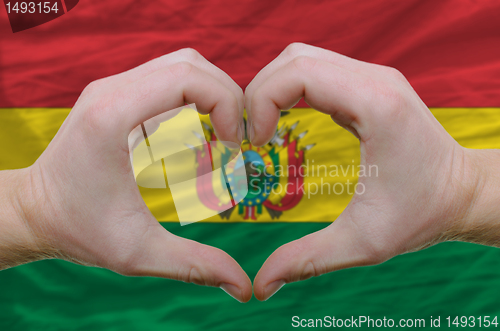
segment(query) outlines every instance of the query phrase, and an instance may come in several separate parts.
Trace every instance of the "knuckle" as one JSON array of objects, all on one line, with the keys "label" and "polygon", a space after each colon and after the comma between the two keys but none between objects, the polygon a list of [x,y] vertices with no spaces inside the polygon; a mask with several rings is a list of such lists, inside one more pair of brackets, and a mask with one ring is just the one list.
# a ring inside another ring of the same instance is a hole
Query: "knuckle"
[{"label": "knuckle", "polygon": [[295,67],[300,71],[310,71],[313,69],[317,62],[314,58],[306,56],[301,55],[296,57],[295,57],[292,62]]},{"label": "knuckle", "polygon": [[387,120],[396,119],[403,114],[406,107],[406,100],[402,89],[397,86],[390,84],[376,84],[373,90],[374,95],[372,97],[375,103],[378,107],[377,116],[383,120]]},{"label": "knuckle", "polygon": [[398,81],[402,81],[406,82],[406,78],[405,77],[400,71],[395,68],[389,67],[388,69],[389,75]]},{"label": "knuckle", "polygon": [[181,49],[179,52],[182,58],[186,60],[186,61],[193,62],[197,60],[201,57],[201,54],[199,52],[192,48],[183,48],[185,49]]},{"label": "knuckle", "polygon": [[195,268],[194,266],[189,268],[187,274],[186,272],[183,278],[182,278],[185,282],[189,283],[193,283],[199,285],[205,285],[205,281],[196,267]]},{"label": "knuckle", "polygon": [[309,260],[304,263],[301,269],[302,269],[300,273],[300,274],[297,275],[299,281],[308,279],[312,277],[315,277],[319,276],[324,273],[324,267],[320,268],[318,265],[317,261],[313,260]]},{"label": "knuckle", "polygon": [[295,57],[303,53],[305,51],[304,50],[309,46],[305,44],[300,42],[294,42],[290,44],[285,48],[285,52],[293,57]]},{"label": "knuckle", "polygon": [[407,81],[404,75],[397,69],[393,67],[385,66],[381,66],[382,71],[385,76],[387,76],[396,81],[399,83],[403,82],[407,82]]},{"label": "knuckle", "polygon": [[95,81],[93,81],[86,86],[82,92],[81,97],[88,97],[94,95],[99,91],[102,90],[103,84],[103,79],[99,79]]},{"label": "knuckle", "polygon": [[170,72],[175,78],[179,79],[188,76],[193,69],[194,67],[190,62],[184,61],[182,61],[175,64],[174,64],[168,68]]},{"label": "knuckle", "polygon": [[298,241],[285,244],[277,249],[273,255],[276,254],[280,259],[289,261],[294,260],[296,266],[290,274],[288,280],[294,282],[308,279],[312,277],[316,277],[328,272],[328,264],[323,258],[311,253],[317,251],[318,243],[315,241],[313,236],[305,236]]},{"label": "knuckle", "polygon": [[182,266],[178,269],[174,277],[178,280],[188,283],[193,283],[198,285],[202,285],[215,286],[216,282],[214,276],[208,272],[208,274],[203,262],[211,258],[210,254],[205,250],[197,245],[187,248],[187,252],[189,252],[189,256],[198,258],[190,259],[186,260]]}]

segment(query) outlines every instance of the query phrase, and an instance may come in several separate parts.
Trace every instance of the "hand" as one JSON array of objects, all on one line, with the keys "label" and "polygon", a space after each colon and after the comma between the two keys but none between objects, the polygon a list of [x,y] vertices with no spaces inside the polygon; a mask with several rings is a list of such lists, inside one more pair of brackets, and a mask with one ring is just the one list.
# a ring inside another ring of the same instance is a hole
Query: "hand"
[{"label": "hand", "polygon": [[152,215],[145,204],[135,183],[129,156],[128,135],[137,125],[154,116],[187,103],[195,103],[201,113],[208,114],[220,139],[240,143],[243,135],[243,92],[232,79],[193,50],[186,49],[169,54],[123,73],[93,82],[85,89],[54,139],[33,166],[15,174],[18,180],[25,183],[21,201],[22,223],[27,231],[17,236],[25,241],[24,246],[34,247],[24,262],[42,257],[61,258],[81,264],[107,268],[124,275],[164,277],[204,285],[221,287],[239,301],[248,301],[253,294],[250,279],[234,259],[221,250],[173,235],[165,230]]},{"label": "hand", "polygon": [[[468,150],[462,147],[443,129],[400,72],[392,68],[358,61],[330,51],[302,44],[292,44],[254,78],[245,91],[245,104],[249,119],[247,130],[253,145],[263,145],[273,136],[279,119],[280,109],[292,108],[302,96],[310,106],[331,116],[336,123],[353,133],[360,141],[361,165],[378,167],[378,176],[358,178],[365,187],[365,194],[355,194],[344,212],[330,225],[324,229],[278,248],[264,263],[254,281],[254,294],[260,300],[266,300],[285,284],[349,267],[378,264],[396,255],[421,249],[445,240],[458,239],[499,245],[499,231],[488,234],[474,223],[481,218],[476,212],[481,209],[477,204],[484,188],[484,177],[477,169],[477,160],[486,158],[484,152]],[[493,205],[486,199],[482,206]]]},{"label": "hand", "polygon": [[[290,108],[303,96],[311,106],[332,116],[333,120],[360,139],[362,165],[377,165],[378,176],[359,178],[366,188],[365,194],[356,195],[339,218],[327,228],[281,247],[265,263],[254,281],[254,293],[259,300],[266,300],[284,284],[343,268],[380,263],[398,254],[423,248],[444,240],[463,240],[499,246],[500,231],[496,198],[500,179],[494,166],[500,162],[500,155],[495,152],[467,150],[458,145],[438,123],[401,74],[394,69],[353,60],[335,53],[302,44],[292,44],[275,60],[260,72],[246,90],[246,102],[249,119],[247,129],[253,144],[262,145],[274,135],[280,109]],[[87,87],[50,145],[33,166],[26,169],[0,172],[0,206],[9,206],[0,211],[0,269],[43,258],[63,258],[77,263],[105,267],[125,275],[156,276],[221,287],[239,301],[248,301],[251,296],[251,284],[248,277],[233,259],[220,250],[174,236],[157,223],[145,205],[136,187],[130,163],[127,136],[137,125],[154,116],[187,103],[196,103],[201,113],[209,113],[220,140],[240,142],[243,135],[242,119],[243,97],[240,89],[230,78],[192,50],[182,50],[157,59],[124,73],[97,81]]]}]

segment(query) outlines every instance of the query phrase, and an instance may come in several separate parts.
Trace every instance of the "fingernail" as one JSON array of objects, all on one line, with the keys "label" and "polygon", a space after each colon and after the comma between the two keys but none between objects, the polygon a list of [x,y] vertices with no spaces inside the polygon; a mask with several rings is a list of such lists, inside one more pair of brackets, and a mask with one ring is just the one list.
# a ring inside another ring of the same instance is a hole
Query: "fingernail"
[{"label": "fingernail", "polygon": [[239,124],[237,130],[237,138],[240,144],[241,144],[244,138],[244,131],[245,131],[243,119]]},{"label": "fingernail", "polygon": [[267,285],[264,291],[264,292],[266,296],[265,302],[266,301],[282,288],[285,284],[286,283],[282,280],[277,280],[279,281],[275,281]]},{"label": "fingernail", "polygon": [[253,139],[255,135],[255,131],[253,123],[253,121],[249,120],[247,124],[247,132],[249,141],[252,142]]},{"label": "fingernail", "polygon": [[224,283],[220,285],[220,288],[224,291],[229,295],[241,303],[244,302],[239,299],[240,298],[242,297],[242,293],[240,289],[236,286],[228,283]]}]

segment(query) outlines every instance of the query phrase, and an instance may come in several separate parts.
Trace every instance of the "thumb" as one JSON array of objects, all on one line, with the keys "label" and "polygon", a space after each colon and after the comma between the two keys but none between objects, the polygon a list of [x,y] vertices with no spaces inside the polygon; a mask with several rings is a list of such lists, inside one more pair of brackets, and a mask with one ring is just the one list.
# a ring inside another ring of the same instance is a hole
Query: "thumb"
[{"label": "thumb", "polygon": [[145,237],[139,253],[135,254],[133,261],[126,270],[120,270],[120,273],[131,276],[149,276],[167,278],[207,286],[220,287],[227,293],[240,302],[250,301],[252,294],[251,280],[236,261],[222,250],[174,235],[163,228],[157,221],[155,225],[151,226]]},{"label": "thumb", "polygon": [[357,266],[367,265],[374,263],[373,255],[362,241],[354,223],[343,213],[336,221],[326,228],[284,245],[280,247],[267,258],[254,280],[254,295],[260,301],[266,300],[273,295],[285,284],[303,280],[337,270]]}]

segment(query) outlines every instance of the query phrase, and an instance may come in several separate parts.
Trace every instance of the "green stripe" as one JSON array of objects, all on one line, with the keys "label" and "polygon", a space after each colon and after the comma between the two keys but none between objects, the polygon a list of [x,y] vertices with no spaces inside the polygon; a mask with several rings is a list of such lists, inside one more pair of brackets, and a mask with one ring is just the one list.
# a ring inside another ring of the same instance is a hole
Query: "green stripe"
[{"label": "green stripe", "polygon": [[[500,315],[500,250],[471,244],[459,243],[444,243],[420,252],[402,255],[377,266],[344,270],[299,283],[287,285],[267,302],[262,303],[253,299],[249,304],[239,304],[219,289],[209,288],[162,279],[124,277],[102,269],[84,267],[61,261],[41,261],[0,272],[0,330],[253,330],[297,330],[291,327],[291,317],[297,315],[307,318],[318,318],[329,315],[345,318],[355,315],[369,315],[373,318],[426,318],[441,315],[442,329],[446,315]],[[269,254],[282,244],[325,227],[329,223],[196,223],[182,227],[177,223],[161,223],[165,228],[178,235],[218,247],[226,251],[239,262],[252,279]],[[70,109],[0,109],[0,169],[12,169],[29,166],[44,150],[67,115]],[[500,111],[496,109],[434,109],[433,113],[460,144],[471,148],[499,148]]]},{"label": "green stripe", "polygon": [[[209,288],[162,279],[124,277],[103,269],[83,267],[61,261],[43,261],[0,272],[0,330],[229,330],[291,330],[291,316],[298,315],[307,318],[320,318],[327,314],[347,318],[353,315],[368,315],[374,318],[427,318],[440,315],[442,320],[448,315],[500,315],[499,301],[500,295],[500,250],[471,244],[459,243],[445,243],[420,252],[403,255],[377,266],[343,270],[299,283],[287,285],[267,302],[259,302],[253,298],[248,304],[240,304],[217,288]],[[221,224],[211,223],[197,223],[182,227],[174,223],[164,223],[165,228],[178,235],[218,247],[228,252],[239,262],[252,279],[266,258],[277,246],[322,228],[327,224],[309,223],[264,223],[260,224],[240,223]]]}]

